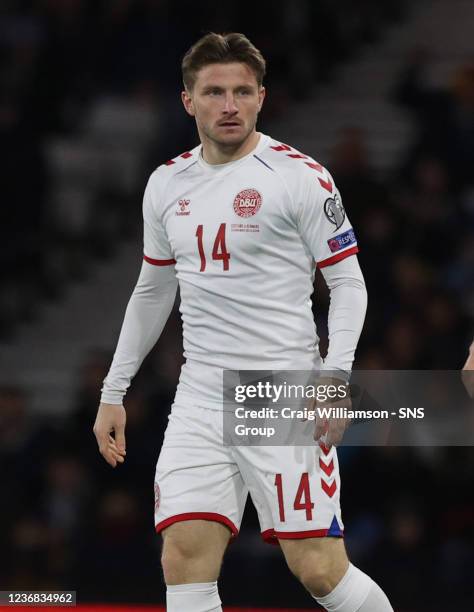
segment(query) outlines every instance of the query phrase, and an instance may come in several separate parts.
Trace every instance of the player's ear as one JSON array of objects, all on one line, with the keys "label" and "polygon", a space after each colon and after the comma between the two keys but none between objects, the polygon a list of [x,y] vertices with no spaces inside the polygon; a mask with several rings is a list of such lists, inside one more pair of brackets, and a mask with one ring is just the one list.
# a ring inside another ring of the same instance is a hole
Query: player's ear
[{"label": "player's ear", "polygon": [[265,99],[266,91],[264,86],[260,87],[258,96],[259,98],[259,103],[258,110],[260,111],[262,107],[264,99]]},{"label": "player's ear", "polygon": [[192,99],[190,92],[186,89],[182,91],[181,96],[182,101],[186,111],[189,115],[194,116],[195,114],[194,107]]}]

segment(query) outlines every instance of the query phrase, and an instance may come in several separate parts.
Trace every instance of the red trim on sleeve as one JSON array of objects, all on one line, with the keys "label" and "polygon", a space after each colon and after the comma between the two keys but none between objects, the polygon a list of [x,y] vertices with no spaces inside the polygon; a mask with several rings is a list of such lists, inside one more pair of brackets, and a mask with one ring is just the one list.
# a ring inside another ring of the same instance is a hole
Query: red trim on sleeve
[{"label": "red trim on sleeve", "polygon": [[192,520],[202,520],[218,522],[229,528],[232,533],[232,537],[236,537],[239,531],[235,524],[227,517],[218,513],[206,512],[191,512],[174,515],[158,523],[155,527],[156,532],[158,533],[167,527],[177,522]]},{"label": "red trim on sleeve", "polygon": [[317,263],[317,268],[322,268],[331,265],[340,261],[351,255],[355,254],[359,252],[358,246],[354,246],[350,248],[334,255],[328,258]]},{"label": "red trim on sleeve", "polygon": [[151,258],[145,255],[143,255],[143,259],[147,262],[153,265],[158,266],[165,266],[177,264],[175,259],[160,260]]}]

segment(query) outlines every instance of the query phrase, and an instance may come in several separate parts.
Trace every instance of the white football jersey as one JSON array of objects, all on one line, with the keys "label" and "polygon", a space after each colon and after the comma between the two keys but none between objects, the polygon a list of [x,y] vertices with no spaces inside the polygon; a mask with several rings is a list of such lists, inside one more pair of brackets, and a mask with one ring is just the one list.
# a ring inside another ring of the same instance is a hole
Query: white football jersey
[{"label": "white football jersey", "polygon": [[265,135],[260,135],[258,146],[246,157],[221,165],[210,165],[203,160],[200,146],[171,160],[157,169],[150,177],[144,196],[144,259],[153,265],[175,265],[180,290],[185,363],[181,374],[178,394],[198,396],[205,402],[222,402],[222,369],[311,369],[319,364],[318,341],[311,305],[315,268],[329,265],[357,252],[357,243],[334,182],[328,171],[311,158]]}]

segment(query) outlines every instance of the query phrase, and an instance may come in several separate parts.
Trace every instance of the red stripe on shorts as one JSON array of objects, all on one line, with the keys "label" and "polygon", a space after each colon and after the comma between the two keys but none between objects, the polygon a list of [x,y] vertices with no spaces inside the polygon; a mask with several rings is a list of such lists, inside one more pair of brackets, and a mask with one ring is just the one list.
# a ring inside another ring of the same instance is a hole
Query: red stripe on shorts
[{"label": "red stripe on shorts", "polygon": [[204,520],[218,522],[228,527],[232,533],[233,537],[237,536],[239,531],[235,524],[227,517],[218,513],[204,512],[191,512],[187,513],[177,514],[166,519],[157,524],[155,528],[156,532],[158,533],[167,527],[175,523],[190,520]]},{"label": "red stripe on shorts", "polygon": [[[262,538],[266,543],[271,544],[278,545],[278,539],[299,539],[323,537],[327,537],[330,529],[311,530],[295,532],[280,532],[273,529],[269,529],[260,533]],[[340,536],[328,536],[331,537],[343,537],[343,531]]]}]

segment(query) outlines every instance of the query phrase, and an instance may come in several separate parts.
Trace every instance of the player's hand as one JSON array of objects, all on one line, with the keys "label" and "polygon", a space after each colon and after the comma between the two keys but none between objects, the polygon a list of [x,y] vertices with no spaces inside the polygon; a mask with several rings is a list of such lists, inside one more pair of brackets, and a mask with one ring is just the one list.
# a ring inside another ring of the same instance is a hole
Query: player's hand
[{"label": "player's hand", "polygon": [[[318,408],[327,410],[329,409],[344,408],[350,411],[352,404],[349,395],[345,397],[339,397],[329,398],[324,402],[312,399],[310,409],[315,411],[315,428],[313,437],[316,442],[323,442],[328,448],[339,445],[343,438],[345,432],[351,421],[349,418],[327,418],[322,415],[318,414]],[[317,380],[317,385],[323,385],[337,387],[342,384],[346,386],[343,380],[325,378]]]},{"label": "player's hand", "polygon": [[93,429],[99,448],[100,453],[109,464],[115,468],[118,463],[124,463],[126,452],[125,435],[126,413],[123,405],[117,405],[100,403],[95,423]]},{"label": "player's hand", "polygon": [[467,359],[465,363],[461,374],[464,385],[470,397],[474,399],[474,339],[470,346],[469,350],[469,354]]}]

